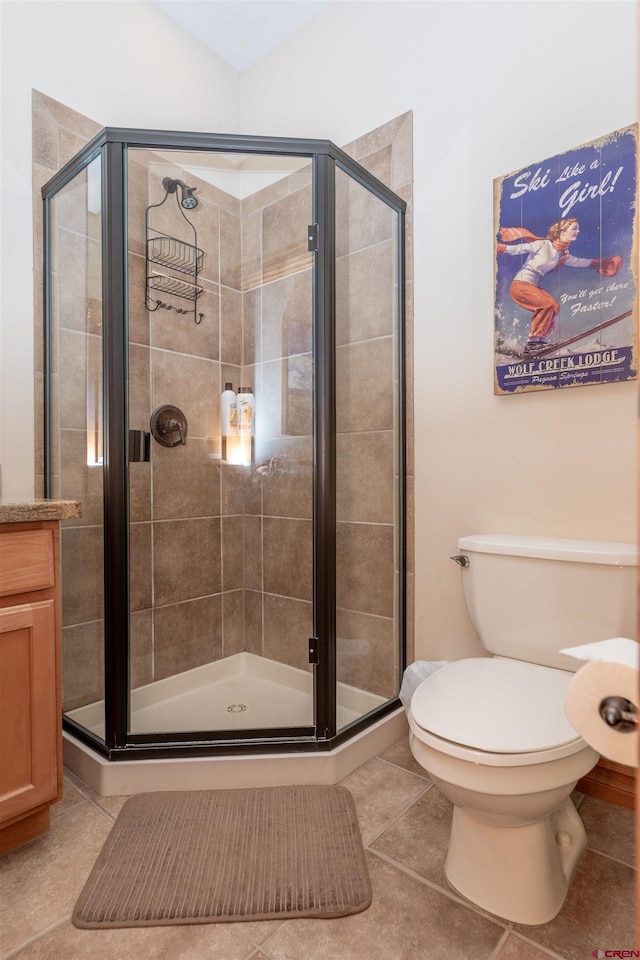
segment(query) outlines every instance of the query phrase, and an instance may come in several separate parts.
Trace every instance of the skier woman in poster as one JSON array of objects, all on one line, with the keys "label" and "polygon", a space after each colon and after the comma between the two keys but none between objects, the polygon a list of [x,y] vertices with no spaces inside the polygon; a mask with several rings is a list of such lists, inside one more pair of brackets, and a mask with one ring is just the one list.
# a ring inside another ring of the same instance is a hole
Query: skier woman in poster
[{"label": "skier woman in poster", "polygon": [[[555,329],[560,308],[558,302],[546,291],[540,287],[540,282],[546,275],[562,266],[581,267],[595,269],[603,276],[610,277],[617,275],[622,263],[622,257],[616,256],[605,259],[578,258],[569,253],[569,248],[580,232],[578,220],[574,218],[567,218],[550,225],[546,238],[538,237],[526,229],[506,227],[499,230],[500,241],[497,246],[497,254],[527,255],[524,264],[516,274],[510,286],[510,294],[515,303],[532,313],[529,335],[525,348],[525,353],[533,353],[549,344],[548,338]],[[511,244],[515,240],[526,241]]]}]

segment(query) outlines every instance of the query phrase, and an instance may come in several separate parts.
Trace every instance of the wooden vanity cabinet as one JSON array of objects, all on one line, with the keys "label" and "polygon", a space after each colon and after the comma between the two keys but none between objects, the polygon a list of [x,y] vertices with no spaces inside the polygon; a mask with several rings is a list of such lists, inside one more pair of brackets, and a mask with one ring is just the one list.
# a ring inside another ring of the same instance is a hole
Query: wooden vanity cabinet
[{"label": "wooden vanity cabinet", "polygon": [[61,650],[59,520],[18,523],[0,523],[0,855],[46,831],[49,826],[49,806],[62,798]]}]

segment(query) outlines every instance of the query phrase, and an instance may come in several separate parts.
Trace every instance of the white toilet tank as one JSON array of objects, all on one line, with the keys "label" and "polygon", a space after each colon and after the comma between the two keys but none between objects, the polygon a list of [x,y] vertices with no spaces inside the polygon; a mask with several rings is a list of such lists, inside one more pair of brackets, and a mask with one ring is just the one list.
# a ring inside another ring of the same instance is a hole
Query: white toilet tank
[{"label": "white toilet tank", "polygon": [[638,550],[636,544],[523,536],[486,534],[462,537],[458,542],[459,552],[469,558],[469,564],[461,569],[465,599],[474,626],[484,647],[492,654],[572,671],[578,669],[580,662],[557,652],[562,648],[620,636],[636,638],[636,610]]}]

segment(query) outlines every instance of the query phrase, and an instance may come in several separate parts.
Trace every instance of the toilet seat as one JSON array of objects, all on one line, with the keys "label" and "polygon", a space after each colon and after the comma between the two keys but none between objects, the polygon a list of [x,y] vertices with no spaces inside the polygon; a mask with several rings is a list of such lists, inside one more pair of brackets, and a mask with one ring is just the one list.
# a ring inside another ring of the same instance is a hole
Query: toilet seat
[{"label": "toilet seat", "polygon": [[493,766],[515,766],[549,761],[574,754],[584,748],[585,744],[566,718],[564,711],[564,694],[574,673],[508,658],[468,658],[448,664],[424,680],[416,690],[410,703],[409,720],[414,734],[425,743],[451,756]]}]

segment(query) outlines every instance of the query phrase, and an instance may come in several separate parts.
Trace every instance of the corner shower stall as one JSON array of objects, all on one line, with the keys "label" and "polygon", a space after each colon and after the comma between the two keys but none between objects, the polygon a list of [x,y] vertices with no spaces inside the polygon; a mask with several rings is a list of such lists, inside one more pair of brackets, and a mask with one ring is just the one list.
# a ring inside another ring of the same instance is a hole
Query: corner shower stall
[{"label": "corner shower stall", "polygon": [[45,246],[45,496],[82,501],[82,518],[62,523],[63,709],[65,730],[109,760],[331,749],[396,708],[405,650],[404,201],[331,142],[105,128],[44,186]]}]

